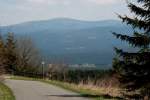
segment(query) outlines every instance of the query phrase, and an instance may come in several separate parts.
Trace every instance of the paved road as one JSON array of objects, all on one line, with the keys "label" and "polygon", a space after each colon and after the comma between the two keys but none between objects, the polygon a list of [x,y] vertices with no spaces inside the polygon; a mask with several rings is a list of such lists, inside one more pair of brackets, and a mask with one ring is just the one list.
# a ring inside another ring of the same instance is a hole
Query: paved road
[{"label": "paved road", "polygon": [[8,79],[4,82],[6,82],[6,86],[7,85],[11,88],[14,93],[15,97],[16,95],[16,100],[90,100],[86,98],[83,98],[79,95],[75,93],[65,90],[55,86],[43,83],[42,82],[32,81],[15,80],[10,80]]}]

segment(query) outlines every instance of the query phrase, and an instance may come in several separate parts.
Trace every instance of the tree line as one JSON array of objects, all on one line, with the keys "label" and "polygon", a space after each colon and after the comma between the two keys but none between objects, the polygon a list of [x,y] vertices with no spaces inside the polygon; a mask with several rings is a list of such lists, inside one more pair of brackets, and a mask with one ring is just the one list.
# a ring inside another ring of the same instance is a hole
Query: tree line
[{"label": "tree line", "polygon": [[114,74],[112,70],[111,69],[107,70],[102,69],[90,68],[92,69],[88,68],[84,69],[85,68],[72,68],[70,67],[66,64],[50,64],[52,65],[48,67],[47,73],[47,77],[52,80],[56,80],[66,82],[78,84],[82,83],[83,84],[89,84],[90,81],[93,85],[97,85],[99,84],[99,80],[100,80],[105,77],[108,76],[112,76]]},{"label": "tree line", "polygon": [[0,73],[11,73],[15,74],[16,73],[29,72],[33,72],[38,71],[39,62],[40,58],[38,50],[37,51],[36,47],[32,41],[33,40],[28,37],[14,37],[16,36],[12,33],[8,33],[7,36],[4,36],[0,35],[0,67],[1,71]]}]

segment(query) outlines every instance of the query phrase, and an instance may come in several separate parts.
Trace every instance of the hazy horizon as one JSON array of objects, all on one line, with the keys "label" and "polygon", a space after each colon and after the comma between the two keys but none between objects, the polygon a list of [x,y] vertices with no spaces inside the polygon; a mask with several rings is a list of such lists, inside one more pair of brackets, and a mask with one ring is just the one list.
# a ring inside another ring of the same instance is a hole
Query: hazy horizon
[{"label": "hazy horizon", "polygon": [[93,20],[79,19],[72,18],[66,17],[54,17],[56,18],[45,19],[33,20],[20,22],[7,25],[1,25],[1,27],[3,27],[7,26],[5,27],[10,26],[21,24],[29,23],[32,22],[30,23],[35,22],[40,22],[45,21],[58,20],[72,20],[81,21],[85,22],[83,21],[88,22],[94,22],[107,21],[122,21],[118,19],[105,19]]},{"label": "hazy horizon", "polygon": [[6,0],[2,0],[4,1],[0,1],[0,7],[1,5],[0,13],[1,11],[0,20],[0,25],[3,26],[11,25],[25,22],[43,20],[47,20],[57,18],[68,18],[80,20],[91,21],[110,20],[114,20],[118,19],[116,13],[123,14],[129,14],[129,12],[126,6],[125,1],[126,0],[104,0],[106,1],[98,0],[60,0],[62,1],[56,0],[12,0],[14,1]]}]

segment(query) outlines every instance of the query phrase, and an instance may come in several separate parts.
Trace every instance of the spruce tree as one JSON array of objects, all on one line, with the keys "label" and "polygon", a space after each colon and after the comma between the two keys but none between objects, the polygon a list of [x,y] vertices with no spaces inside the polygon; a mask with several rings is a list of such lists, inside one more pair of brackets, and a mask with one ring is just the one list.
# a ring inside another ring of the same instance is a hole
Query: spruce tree
[{"label": "spruce tree", "polygon": [[114,57],[113,66],[114,70],[118,73],[118,76],[120,81],[126,89],[131,91],[139,89],[148,90],[150,90],[150,0],[136,0],[136,2],[132,3],[133,2],[128,2],[128,7],[134,16],[135,17],[124,16],[120,16],[119,14],[119,18],[121,18],[123,22],[127,24],[132,26],[134,31],[131,35],[126,35],[115,33],[116,32],[113,33],[116,37],[117,38],[127,42],[130,46],[136,50],[132,52],[121,50],[123,49],[115,48],[115,50],[118,56],[115,59]]},{"label": "spruce tree", "polygon": [[9,72],[14,71],[16,66],[17,61],[16,48],[16,42],[14,38],[14,34],[12,33],[8,33],[5,48],[6,46],[6,51],[5,56],[6,60],[7,70]]},{"label": "spruce tree", "polygon": [[0,75],[4,73],[5,69],[5,56],[4,58],[5,50],[4,43],[2,37],[0,33]]}]

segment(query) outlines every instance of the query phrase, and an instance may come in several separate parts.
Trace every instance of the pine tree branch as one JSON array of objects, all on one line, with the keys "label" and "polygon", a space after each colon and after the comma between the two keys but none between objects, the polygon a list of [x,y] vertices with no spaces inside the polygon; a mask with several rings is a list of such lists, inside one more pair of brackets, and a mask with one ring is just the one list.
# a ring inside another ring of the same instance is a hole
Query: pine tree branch
[{"label": "pine tree branch", "polygon": [[143,3],[147,2],[145,3],[150,3],[150,0],[136,0],[139,2],[145,2]]},{"label": "pine tree branch", "polygon": [[119,49],[115,47],[116,48],[114,48],[116,52],[119,56],[123,58],[123,62],[124,60],[127,64],[127,62],[130,63],[128,62],[136,64],[141,65],[145,64],[149,62],[150,64],[149,58],[150,60],[150,52],[144,52],[130,53],[132,52],[128,53],[130,52],[126,52],[121,49]]},{"label": "pine tree branch", "polygon": [[116,38],[122,39],[120,40],[126,41],[130,44],[135,47],[140,47],[147,48],[145,47],[149,46],[150,42],[150,37],[145,35],[140,34],[142,35],[140,35],[135,32],[135,35],[134,33],[135,36],[129,36],[115,33],[114,31],[113,34],[114,36],[115,34]]},{"label": "pine tree branch", "polygon": [[146,31],[146,33],[149,33],[150,31],[150,22],[143,20],[138,19],[137,17],[135,18],[130,18],[126,16],[120,16],[119,14],[119,16],[122,20],[122,21],[127,23],[127,24],[132,26],[134,29],[137,28],[141,29],[142,31],[142,29]]},{"label": "pine tree branch", "polygon": [[118,49],[117,47],[114,47],[115,52],[120,56],[122,56],[123,52],[124,53],[122,49]]},{"label": "pine tree branch", "polygon": [[144,10],[146,9],[133,5],[135,4],[129,3],[128,6],[132,13],[133,11],[135,14],[140,16],[141,18],[148,19],[150,18],[150,10]]}]

